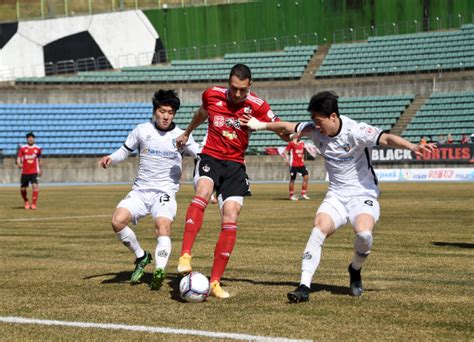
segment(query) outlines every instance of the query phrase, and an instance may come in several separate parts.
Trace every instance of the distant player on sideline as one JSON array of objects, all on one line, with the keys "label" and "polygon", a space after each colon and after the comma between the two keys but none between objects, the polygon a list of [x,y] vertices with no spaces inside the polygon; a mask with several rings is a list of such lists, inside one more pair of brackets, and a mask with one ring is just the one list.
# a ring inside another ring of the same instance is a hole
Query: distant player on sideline
[{"label": "distant player on sideline", "polygon": [[[292,141],[289,142],[284,151],[283,156],[285,160],[288,164],[290,168],[289,197],[290,200],[297,201],[298,197],[294,195],[294,186],[296,177],[298,173],[302,175],[303,179],[301,194],[301,198],[305,200],[309,200],[311,198],[306,194],[308,186],[309,179],[308,172],[305,166],[304,161],[304,152],[305,146],[304,142],[299,140],[300,136],[299,134],[293,134]],[[290,154],[290,158],[288,158],[288,154]]]},{"label": "distant player on sideline", "polygon": [[[37,202],[39,193],[38,176],[41,176],[42,172],[42,167],[41,148],[35,144],[35,134],[31,132],[26,135],[27,144],[20,147],[18,153],[16,162],[18,167],[22,170],[21,177],[21,195],[24,201],[24,208],[36,210],[37,208]],[[27,189],[30,182],[32,186],[32,204],[30,205],[27,195]]]},{"label": "distant player on sideline", "polygon": [[379,216],[380,211],[377,199],[379,195],[378,182],[371,164],[371,147],[375,145],[388,146],[410,150],[420,157],[423,152],[431,152],[437,147],[433,144],[415,145],[400,137],[385,132],[380,129],[364,123],[359,123],[338,113],[338,96],[331,92],[320,92],[311,98],[308,108],[312,121],[295,124],[288,122],[264,123],[254,118],[247,117],[243,123],[254,129],[263,129],[274,131],[300,132],[312,140],[318,148],[325,160],[325,166],[329,176],[329,189],[315,216],[313,228],[302,257],[302,269],[300,285],[297,289],[288,293],[288,298],[291,303],[308,301],[312,278],[320,262],[322,246],[326,238],[332,234],[349,219],[355,231],[354,255],[351,263],[348,267],[350,278],[350,295],[360,296],[363,291],[361,276],[361,268],[371,250],[373,240],[372,233]]},{"label": "distant player on sideline", "polygon": [[[152,258],[150,253],[142,249],[134,232],[127,224],[131,221],[135,224],[144,216],[151,214],[154,221],[157,244],[155,251],[155,260],[156,266],[150,286],[153,291],[159,289],[165,277],[165,270],[171,251],[170,231],[177,209],[175,195],[179,188],[179,182],[182,171],[182,150],[176,147],[176,138],[184,132],[172,122],[181,102],[173,90],[159,90],[153,96],[153,116],[151,121],[138,125],[129,135],[122,147],[110,155],[103,157],[98,165],[106,169],[109,165],[124,161],[134,150],[138,149],[139,155],[139,165],[137,175],[131,191],[118,205],[113,215],[112,226],[119,240],[135,254],[136,260],[136,266],[131,278],[131,283],[139,283],[143,275],[145,266],[151,262]],[[191,136],[187,143],[183,146],[185,151],[195,157],[200,147]]]},{"label": "distant player on sideline", "polygon": [[228,298],[230,294],[221,288],[220,281],[234,247],[237,229],[237,220],[243,205],[243,197],[250,195],[249,182],[245,166],[244,153],[248,146],[251,133],[247,127],[241,127],[240,118],[245,114],[253,115],[263,121],[269,122],[277,120],[268,103],[250,92],[251,80],[251,70],[243,64],[237,64],[231,69],[228,88],[215,86],[206,90],[202,96],[202,105],[197,112],[181,137],[177,139],[178,146],[186,142],[192,131],[208,119],[207,137],[196,170],[198,179],[196,187],[195,196],[187,209],[181,254],[177,271],[182,274],[192,271],[191,262],[191,250],[195,239],[202,225],[205,210],[214,190],[216,191],[221,212],[221,229],[214,253],[214,259],[211,275],[211,295],[220,298]]}]

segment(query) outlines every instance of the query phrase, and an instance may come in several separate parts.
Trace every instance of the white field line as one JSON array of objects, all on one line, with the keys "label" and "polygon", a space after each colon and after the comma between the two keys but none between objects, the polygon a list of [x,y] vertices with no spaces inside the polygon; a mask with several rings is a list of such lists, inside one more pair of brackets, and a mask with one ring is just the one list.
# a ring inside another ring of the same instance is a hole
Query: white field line
[{"label": "white field line", "polygon": [[31,324],[53,326],[62,326],[84,328],[90,328],[114,330],[121,330],[145,332],[150,333],[167,334],[200,336],[212,338],[219,338],[240,340],[253,341],[276,341],[295,342],[312,341],[310,340],[300,340],[277,337],[271,337],[251,335],[234,333],[216,332],[185,329],[178,329],[163,327],[158,327],[134,325],[103,323],[80,322],[49,320],[32,319],[12,316],[8,317],[4,317],[0,316],[0,322],[18,324]]},{"label": "white field line", "polygon": [[107,215],[103,214],[99,215],[95,215],[75,216],[58,216],[50,217],[30,218],[10,219],[2,220],[2,222],[13,222],[32,221],[41,221],[54,220],[75,219],[88,218],[109,217],[111,218],[112,216],[111,214]]}]

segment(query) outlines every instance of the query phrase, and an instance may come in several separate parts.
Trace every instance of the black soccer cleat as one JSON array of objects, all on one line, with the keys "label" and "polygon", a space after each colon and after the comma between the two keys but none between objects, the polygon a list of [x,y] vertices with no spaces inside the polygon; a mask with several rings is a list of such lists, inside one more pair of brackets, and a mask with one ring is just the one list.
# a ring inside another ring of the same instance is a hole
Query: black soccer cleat
[{"label": "black soccer cleat", "polygon": [[361,270],[356,270],[352,268],[352,264],[348,265],[348,269],[350,277],[350,295],[353,296],[357,297],[361,296],[363,291],[363,287],[361,277]]},{"label": "black soccer cleat", "polygon": [[303,284],[293,291],[288,292],[287,297],[290,303],[294,303],[305,302],[309,301],[309,298],[310,288]]}]

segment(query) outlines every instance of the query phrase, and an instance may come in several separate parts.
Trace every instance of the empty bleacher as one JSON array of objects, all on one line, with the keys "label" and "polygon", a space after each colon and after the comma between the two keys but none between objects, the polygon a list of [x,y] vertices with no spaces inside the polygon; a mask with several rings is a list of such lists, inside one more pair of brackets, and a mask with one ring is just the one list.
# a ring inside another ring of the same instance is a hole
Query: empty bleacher
[{"label": "empty bleacher", "polygon": [[[147,103],[110,103],[102,104],[0,104],[0,148],[6,156],[15,156],[18,144],[23,144],[25,140],[24,135],[30,131],[35,131],[37,144],[43,148],[45,156],[71,156],[104,155],[112,152],[120,146],[134,126],[145,121],[152,116],[152,106]],[[413,99],[413,95],[395,96],[362,97],[352,98],[340,98],[339,105],[341,113],[359,121],[363,121],[389,131],[403,112]],[[311,120],[307,110],[307,100],[276,100],[270,102],[272,109],[282,120],[295,122]],[[267,146],[280,146],[285,144],[275,134],[268,132],[257,132],[252,135],[249,147],[249,153],[262,153]],[[188,103],[183,105],[175,117],[175,122],[182,128],[186,127],[199,104]],[[193,132],[194,139],[199,142],[203,140],[207,125],[204,124]]]},{"label": "empty bleacher", "polygon": [[296,79],[300,78],[317,47],[312,46],[303,46],[285,47],[283,51],[273,52],[239,53],[226,54],[223,59],[193,60],[174,60],[168,65],[164,65],[137,67],[126,67],[117,72],[80,72],[76,76],[64,77],[59,76],[22,78],[15,80],[20,84],[25,83],[60,84],[64,83],[95,84],[103,83],[107,84],[124,83],[149,83],[219,81],[227,80],[232,66],[238,63],[244,63],[252,69],[252,78],[256,80]]},{"label": "empty bleacher", "polygon": [[466,135],[470,136],[474,131],[474,92],[453,92],[449,93],[433,93],[420,110],[416,114],[401,135],[412,142],[419,142],[422,137],[431,138],[436,142],[440,136],[447,136],[450,132],[455,142],[460,142],[462,135]]},{"label": "empty bleacher", "polygon": [[411,73],[448,70],[462,70],[474,67],[474,25],[462,25],[461,30],[432,32],[398,35],[369,37],[367,43],[340,44],[333,44],[316,74],[316,78],[397,74],[402,73]]}]

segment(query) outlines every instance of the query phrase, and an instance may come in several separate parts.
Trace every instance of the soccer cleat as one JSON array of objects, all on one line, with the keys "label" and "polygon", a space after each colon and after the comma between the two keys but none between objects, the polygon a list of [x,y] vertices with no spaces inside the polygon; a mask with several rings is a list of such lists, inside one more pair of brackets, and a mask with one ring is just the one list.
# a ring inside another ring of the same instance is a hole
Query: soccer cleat
[{"label": "soccer cleat", "polygon": [[230,296],[230,294],[224,290],[222,288],[218,280],[214,280],[210,285],[211,288],[210,295],[221,299],[229,298]]},{"label": "soccer cleat", "polygon": [[356,270],[352,268],[352,264],[348,265],[348,269],[350,277],[350,295],[353,296],[357,297],[361,296],[363,291],[363,287],[361,277],[361,270]]},{"label": "soccer cleat", "polygon": [[287,297],[290,303],[294,303],[305,302],[309,301],[309,298],[310,288],[305,285],[301,284],[298,288],[293,291],[288,292]]},{"label": "soccer cleat", "polygon": [[192,270],[191,262],[192,258],[191,254],[185,253],[179,258],[179,262],[177,268],[177,272],[180,274],[186,274],[191,272]]},{"label": "soccer cleat", "polygon": [[30,203],[27,201],[25,201],[24,206],[25,209],[30,209]]},{"label": "soccer cleat", "polygon": [[135,264],[136,264],[134,272],[132,274],[131,279],[131,283],[134,284],[139,283],[144,274],[144,270],[145,266],[151,262],[152,258],[151,254],[149,252],[145,251],[145,253],[143,257],[136,259]]},{"label": "soccer cleat", "polygon": [[32,204],[31,207],[31,209],[36,210],[37,208],[36,204]]},{"label": "soccer cleat", "polygon": [[301,199],[307,200],[312,199],[307,195],[305,194],[301,196],[303,198]]},{"label": "soccer cleat", "polygon": [[152,290],[156,290],[160,289],[165,278],[166,274],[165,270],[161,268],[158,268],[154,271],[150,285],[150,289]]},{"label": "soccer cleat", "polygon": [[291,195],[289,199],[293,201],[298,201],[299,200],[298,197],[297,197],[294,195],[292,195],[292,197]]}]

